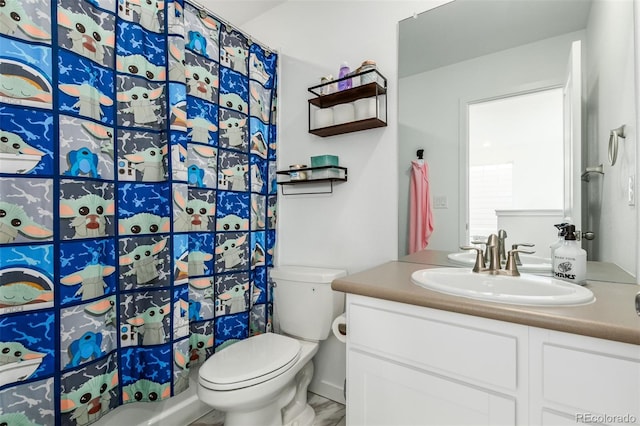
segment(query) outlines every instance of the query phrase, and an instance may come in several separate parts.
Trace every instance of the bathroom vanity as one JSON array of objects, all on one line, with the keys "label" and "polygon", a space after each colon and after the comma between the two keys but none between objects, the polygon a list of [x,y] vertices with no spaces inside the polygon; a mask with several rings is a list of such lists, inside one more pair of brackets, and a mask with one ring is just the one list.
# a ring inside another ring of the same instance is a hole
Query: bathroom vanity
[{"label": "bathroom vanity", "polygon": [[596,302],[578,306],[541,307],[510,305],[452,296],[422,288],[411,282],[411,274],[418,270],[449,265],[435,253],[423,253],[335,280],[332,289],[347,292],[347,424],[360,425],[380,424],[425,425],[463,424],[521,425],[573,425],[579,423],[618,424],[640,424],[640,318],[635,312],[634,299],[640,287],[634,284],[588,281],[587,287],[595,294]]}]

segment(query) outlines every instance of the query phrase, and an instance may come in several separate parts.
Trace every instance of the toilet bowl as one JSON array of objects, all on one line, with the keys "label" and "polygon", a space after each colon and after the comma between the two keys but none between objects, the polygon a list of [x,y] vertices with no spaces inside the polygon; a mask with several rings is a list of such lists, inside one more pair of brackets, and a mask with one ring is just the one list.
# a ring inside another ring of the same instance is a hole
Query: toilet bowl
[{"label": "toilet bowl", "polygon": [[333,318],[343,311],[344,295],[331,291],[330,284],[333,279],[346,275],[346,271],[307,267],[292,266],[275,268],[270,272],[274,283],[274,311],[279,320],[281,329],[286,335],[271,333],[260,334],[238,342],[214,354],[199,368],[198,397],[212,408],[225,412],[225,426],[252,425],[269,426],[292,425],[301,426],[312,425],[315,413],[307,403],[307,388],[312,378],[314,369],[312,359],[318,350],[318,342],[328,337]]},{"label": "toilet bowl", "polygon": [[[266,333],[238,342],[220,352],[221,358],[213,357],[201,366],[198,388],[198,396],[206,404],[226,413],[225,426],[242,425],[280,425],[291,423],[282,420],[294,418],[306,409],[306,395],[300,404],[293,405],[298,387],[304,387],[304,393],[313,373],[312,358],[318,350],[318,343],[302,341],[290,337],[272,333]],[[296,413],[285,411],[287,406],[298,409]],[[305,385],[303,378],[305,374],[309,376]],[[242,363],[248,360],[249,365]]]}]

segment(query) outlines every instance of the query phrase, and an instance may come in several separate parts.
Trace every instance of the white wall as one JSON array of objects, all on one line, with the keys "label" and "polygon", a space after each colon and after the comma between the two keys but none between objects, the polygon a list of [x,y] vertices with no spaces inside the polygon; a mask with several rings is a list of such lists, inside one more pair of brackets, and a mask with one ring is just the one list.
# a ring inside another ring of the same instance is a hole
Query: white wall
[{"label": "white wall", "polygon": [[[348,182],[334,186],[334,193],[329,196],[280,196],[279,204],[278,262],[347,268],[352,273],[396,258],[397,232],[395,228],[397,213],[397,26],[399,20],[445,1],[294,1],[286,2],[242,26],[251,34],[280,51],[282,57],[279,106],[280,126],[278,160],[280,169],[296,163],[308,163],[310,155],[338,154],[342,166],[348,167]],[[307,127],[307,100],[312,96],[306,88],[320,83],[320,77],[330,73],[337,76],[341,61],[347,61],[353,69],[366,59],[376,60],[379,71],[388,78],[388,127],[325,138],[309,135]]]},{"label": "white wall", "polygon": [[401,101],[399,108],[399,164],[407,164],[406,171],[400,170],[399,191],[399,218],[400,254],[405,253],[406,248],[409,175],[409,163],[415,156],[416,149],[425,148],[425,158],[430,167],[430,184],[432,196],[446,196],[448,203],[448,209],[434,209],[434,230],[427,248],[440,250],[457,251],[461,241],[460,228],[460,206],[459,193],[460,183],[459,116],[462,103],[535,87],[562,84],[564,78],[571,42],[584,37],[583,31],[544,40],[458,63],[401,79],[399,83],[399,94]]},{"label": "white wall", "polygon": [[[627,182],[630,175],[637,175],[637,141],[635,91],[635,61],[633,15],[633,1],[594,1],[588,26],[586,79],[587,83],[587,134],[589,149],[587,156],[587,166],[605,165],[604,176],[596,176],[587,186],[588,205],[592,218],[585,228],[596,232],[596,239],[585,247],[600,260],[615,263],[635,276],[637,260],[636,246],[638,241],[628,236],[637,234],[637,207],[627,205]],[[609,131],[623,124],[626,125],[627,138],[620,145],[617,163],[612,167],[608,167],[608,147]]]},{"label": "white wall", "polygon": [[[291,164],[308,163],[310,156],[322,154],[339,155],[341,165],[348,168],[348,182],[335,185],[333,194],[320,196],[280,196],[276,262],[280,264],[296,264],[342,268],[354,273],[397,258],[397,183],[398,177],[397,162],[397,33],[398,21],[444,3],[449,0],[415,1],[333,1],[291,0],[242,25],[243,30],[280,52],[279,138],[278,157],[279,169],[285,169]],[[306,88],[320,83],[320,77],[330,73],[337,77],[340,62],[347,61],[354,69],[367,59],[376,60],[379,71],[388,79],[388,127],[325,138],[309,135],[307,127],[307,100],[311,97]],[[336,400],[342,401],[342,387],[345,375],[344,346],[332,336],[321,347],[315,359],[317,372],[311,387],[313,391]]]}]

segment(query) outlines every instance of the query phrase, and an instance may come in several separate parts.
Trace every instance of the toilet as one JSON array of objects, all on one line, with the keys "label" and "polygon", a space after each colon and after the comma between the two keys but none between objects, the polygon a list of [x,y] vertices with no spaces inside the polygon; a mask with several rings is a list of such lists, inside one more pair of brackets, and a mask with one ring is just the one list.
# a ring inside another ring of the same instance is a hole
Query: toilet
[{"label": "toilet", "polygon": [[225,426],[248,425],[272,426],[281,425],[301,426],[313,424],[315,413],[307,403],[307,388],[312,378],[314,369],[312,359],[318,350],[319,342],[330,336],[332,320],[344,311],[344,294],[331,291],[331,281],[347,274],[344,270],[299,266],[281,266],[271,269],[270,275],[274,283],[274,315],[278,320],[282,334],[265,333],[242,340],[214,354],[200,367],[197,393],[200,400],[215,409],[225,413]]}]

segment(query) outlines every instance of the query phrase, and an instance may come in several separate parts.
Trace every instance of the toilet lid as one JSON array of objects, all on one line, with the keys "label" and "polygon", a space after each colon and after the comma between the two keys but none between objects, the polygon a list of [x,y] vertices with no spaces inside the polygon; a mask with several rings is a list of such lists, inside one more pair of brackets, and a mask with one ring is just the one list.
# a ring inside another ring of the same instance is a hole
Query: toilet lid
[{"label": "toilet lid", "polygon": [[282,373],[292,366],[298,359],[301,347],[299,342],[292,338],[273,333],[265,333],[238,342],[212,355],[200,368],[199,376],[206,387],[217,390],[230,390],[254,385],[265,381]]}]

